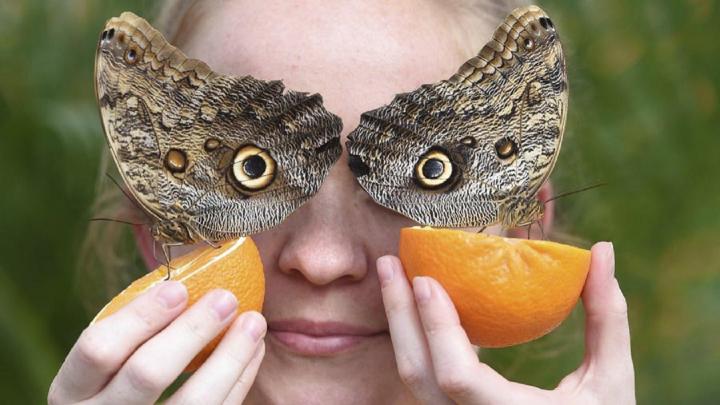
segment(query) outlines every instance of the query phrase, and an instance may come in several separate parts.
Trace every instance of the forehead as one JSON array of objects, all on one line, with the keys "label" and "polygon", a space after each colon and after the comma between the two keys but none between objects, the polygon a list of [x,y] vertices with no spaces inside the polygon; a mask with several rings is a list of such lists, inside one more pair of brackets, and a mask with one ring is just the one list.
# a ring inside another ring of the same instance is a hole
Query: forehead
[{"label": "forehead", "polygon": [[[447,10],[439,9],[435,2],[404,1],[386,2],[370,0],[362,2],[318,2],[311,0],[301,2],[269,1],[263,2],[214,2],[200,11],[178,45],[191,57],[201,59],[217,72],[236,76],[249,75],[265,80],[282,80],[289,89],[322,94],[327,109],[343,117],[345,134],[355,127],[361,113],[388,103],[395,94],[410,91],[422,84],[436,82],[451,76],[463,62],[471,56]],[[488,37],[493,27],[487,26]]]}]

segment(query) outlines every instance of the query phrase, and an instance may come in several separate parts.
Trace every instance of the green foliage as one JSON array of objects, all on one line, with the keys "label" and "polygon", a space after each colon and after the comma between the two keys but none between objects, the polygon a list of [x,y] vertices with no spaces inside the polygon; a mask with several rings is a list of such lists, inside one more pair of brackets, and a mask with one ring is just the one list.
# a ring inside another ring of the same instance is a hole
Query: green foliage
[{"label": "green foliage", "polygon": [[[543,1],[567,47],[571,88],[570,114],[563,151],[554,178],[556,192],[577,189],[600,180],[610,185],[559,200],[559,212],[564,231],[587,240],[612,240],[616,246],[617,274],[629,301],[639,403],[708,403],[720,397],[720,355],[718,314],[720,310],[720,181],[718,92],[720,52],[719,5],[711,0],[669,1]],[[105,146],[93,97],[92,64],[96,37],[105,19],[126,9],[148,15],[153,2],[26,1],[0,2],[0,182],[4,194],[0,201],[0,359],[0,388],[5,403],[41,403],[60,362],[90,318],[81,305],[83,298],[75,289],[75,266],[93,195],[100,153]],[[484,351],[482,358],[513,380],[551,387],[580,363],[583,351],[582,310],[578,310],[559,330],[541,340],[514,348]]]},{"label": "green foliage", "polygon": [[0,200],[0,325],[0,388],[4,403],[44,403],[50,382],[67,351],[90,319],[82,307],[82,298],[75,291],[76,260],[88,217],[98,170],[99,157],[104,144],[93,93],[92,76],[95,41],[105,19],[126,9],[148,9],[148,2],[92,2],[2,1],[0,5],[0,180],[3,196]]}]

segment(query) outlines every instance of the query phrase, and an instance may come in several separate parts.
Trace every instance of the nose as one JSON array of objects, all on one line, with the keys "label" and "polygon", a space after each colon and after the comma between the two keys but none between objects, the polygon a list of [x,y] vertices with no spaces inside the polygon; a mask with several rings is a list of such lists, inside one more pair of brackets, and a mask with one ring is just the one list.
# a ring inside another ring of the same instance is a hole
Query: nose
[{"label": "nose", "polygon": [[313,284],[323,286],[340,280],[353,281],[362,280],[367,274],[368,263],[367,252],[362,235],[366,234],[363,223],[363,208],[354,200],[357,193],[356,184],[346,164],[338,162],[332,169],[316,196],[302,207],[289,218],[292,231],[278,258],[279,269],[289,275],[300,275]]}]

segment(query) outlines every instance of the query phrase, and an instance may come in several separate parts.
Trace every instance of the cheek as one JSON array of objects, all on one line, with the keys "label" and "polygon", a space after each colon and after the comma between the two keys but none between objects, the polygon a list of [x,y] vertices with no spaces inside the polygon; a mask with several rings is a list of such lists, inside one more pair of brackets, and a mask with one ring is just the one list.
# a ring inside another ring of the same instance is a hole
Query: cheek
[{"label": "cheek", "polygon": [[388,254],[397,255],[399,246],[400,232],[401,228],[419,226],[419,224],[411,219],[390,209],[384,207],[376,203],[368,196],[368,203],[372,208],[368,210],[373,219],[368,218],[368,223],[372,224],[369,237],[374,247],[372,252],[376,258]]},{"label": "cheek", "polygon": [[288,227],[285,223],[281,223],[281,224],[272,229],[265,231],[259,233],[251,236],[258,249],[265,269],[267,274],[268,269],[273,268],[276,264],[283,245],[285,243]]}]

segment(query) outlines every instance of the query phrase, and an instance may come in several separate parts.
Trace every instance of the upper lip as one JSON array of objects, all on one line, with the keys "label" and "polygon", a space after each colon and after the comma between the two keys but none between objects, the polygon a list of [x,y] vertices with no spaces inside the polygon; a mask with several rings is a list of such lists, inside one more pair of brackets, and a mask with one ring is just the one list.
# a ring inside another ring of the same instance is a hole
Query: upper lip
[{"label": "upper lip", "polygon": [[384,332],[384,330],[362,326],[333,321],[315,321],[304,319],[286,319],[282,320],[268,321],[268,331],[273,331],[299,333],[315,337],[346,335],[365,336],[375,335]]}]

